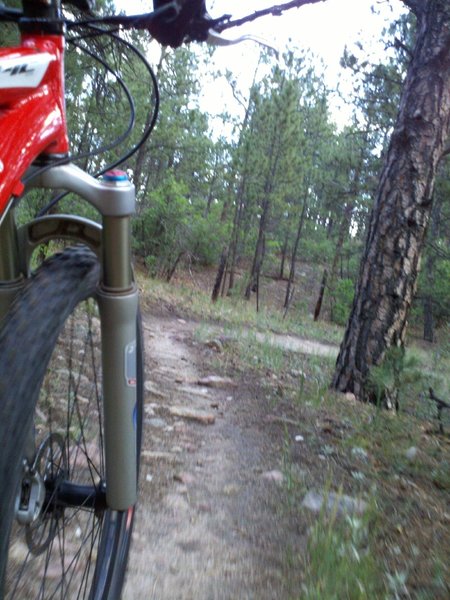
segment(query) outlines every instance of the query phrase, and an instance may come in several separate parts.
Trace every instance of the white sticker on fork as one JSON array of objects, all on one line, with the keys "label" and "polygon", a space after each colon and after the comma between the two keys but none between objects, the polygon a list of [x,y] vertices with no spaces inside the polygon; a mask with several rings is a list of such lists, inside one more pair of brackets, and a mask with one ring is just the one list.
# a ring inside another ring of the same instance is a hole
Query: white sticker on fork
[{"label": "white sticker on fork", "polygon": [[125,377],[127,386],[132,387],[136,387],[137,381],[137,373],[136,350],[136,341],[134,341],[129,343],[125,348]]}]

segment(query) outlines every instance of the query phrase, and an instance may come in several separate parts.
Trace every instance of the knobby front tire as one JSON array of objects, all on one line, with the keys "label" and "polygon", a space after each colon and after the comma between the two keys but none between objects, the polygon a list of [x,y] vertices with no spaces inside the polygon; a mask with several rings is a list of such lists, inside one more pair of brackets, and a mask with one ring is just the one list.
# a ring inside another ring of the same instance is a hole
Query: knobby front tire
[{"label": "knobby front tire", "polygon": [[[84,247],[68,249],[44,262],[26,284],[0,331],[0,473],[1,483],[0,506],[0,598],[23,600],[75,599],[110,600],[119,598],[123,583],[134,515],[134,508],[121,512],[109,510],[105,505],[103,427],[101,387],[100,317],[95,299],[99,275],[99,266],[95,255]],[[140,449],[142,421],[142,339],[138,325],[137,339],[138,377],[137,422],[138,444]]]}]

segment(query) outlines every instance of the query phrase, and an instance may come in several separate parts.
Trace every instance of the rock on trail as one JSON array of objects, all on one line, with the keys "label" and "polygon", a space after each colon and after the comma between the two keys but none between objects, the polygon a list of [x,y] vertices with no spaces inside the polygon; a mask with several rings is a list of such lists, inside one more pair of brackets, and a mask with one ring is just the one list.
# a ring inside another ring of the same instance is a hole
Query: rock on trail
[{"label": "rock on trail", "polygon": [[207,354],[215,351],[193,343],[193,324],[144,316],[146,362],[146,403],[139,503],[123,600],[275,600],[288,597],[284,569],[287,543],[292,548],[302,539],[292,527],[283,527],[279,509],[283,488],[279,474],[273,475],[279,467],[279,455],[271,450],[271,440],[267,438],[259,401],[242,402],[235,400],[240,392],[234,381],[220,377],[207,368]]}]

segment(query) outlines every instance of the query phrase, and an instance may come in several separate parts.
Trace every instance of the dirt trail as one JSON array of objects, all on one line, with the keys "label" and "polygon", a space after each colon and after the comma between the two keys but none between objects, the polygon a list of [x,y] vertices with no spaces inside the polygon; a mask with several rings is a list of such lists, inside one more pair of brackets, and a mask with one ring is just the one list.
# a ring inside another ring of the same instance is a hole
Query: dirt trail
[{"label": "dirt trail", "polygon": [[[310,340],[294,335],[269,332],[263,332],[255,331],[245,328],[240,328],[235,331],[227,332],[231,338],[235,339],[239,337],[247,337],[254,336],[257,341],[261,343],[265,343],[289,351],[318,356],[336,358],[338,353],[338,345]],[[224,329],[211,325],[207,328],[213,335],[214,331],[220,337]]]},{"label": "dirt trail", "polygon": [[[289,597],[284,569],[287,547],[299,552],[304,542],[304,532],[292,529],[283,522],[288,515],[281,514],[283,488],[270,473],[280,467],[280,442],[274,443],[263,425],[263,405],[249,388],[235,387],[232,382],[222,382],[220,389],[198,385],[198,378],[215,373],[211,366],[214,354],[204,346],[193,341],[193,325],[182,320],[147,317],[144,321],[147,368],[144,447],[141,477],[140,506],[136,521],[126,586],[123,596],[125,600],[233,600],[237,599],[274,600]],[[172,414],[182,408],[197,412],[198,418],[216,422],[208,425]],[[290,576],[289,585],[295,584]]]},{"label": "dirt trail", "polygon": [[264,333],[258,332],[255,335],[256,339],[261,342],[267,342],[271,345],[281,347],[286,350],[319,356],[337,357],[338,347],[334,345],[301,338],[287,334]]}]

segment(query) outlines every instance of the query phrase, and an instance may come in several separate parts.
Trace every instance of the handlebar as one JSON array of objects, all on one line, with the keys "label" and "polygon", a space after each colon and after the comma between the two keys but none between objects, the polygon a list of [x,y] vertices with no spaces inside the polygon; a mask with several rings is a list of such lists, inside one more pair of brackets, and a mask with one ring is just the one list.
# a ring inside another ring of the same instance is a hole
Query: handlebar
[{"label": "handlebar", "polygon": [[126,16],[122,15],[91,17],[94,0],[62,0],[63,3],[70,4],[89,15],[85,20],[72,22],[61,18],[58,10],[59,0],[51,0],[47,2],[36,2],[36,0],[24,0],[25,13],[19,10],[8,8],[0,4],[0,21],[11,21],[18,22],[23,27],[38,25],[42,27],[65,23],[69,28],[87,24],[91,24],[119,26],[126,29],[136,29],[147,30],[160,44],[178,48],[184,42],[195,41],[202,42],[207,40],[210,32],[229,19],[230,15],[225,15],[217,19],[212,19],[206,9],[205,0],[153,0],[154,11],[146,14]]}]

